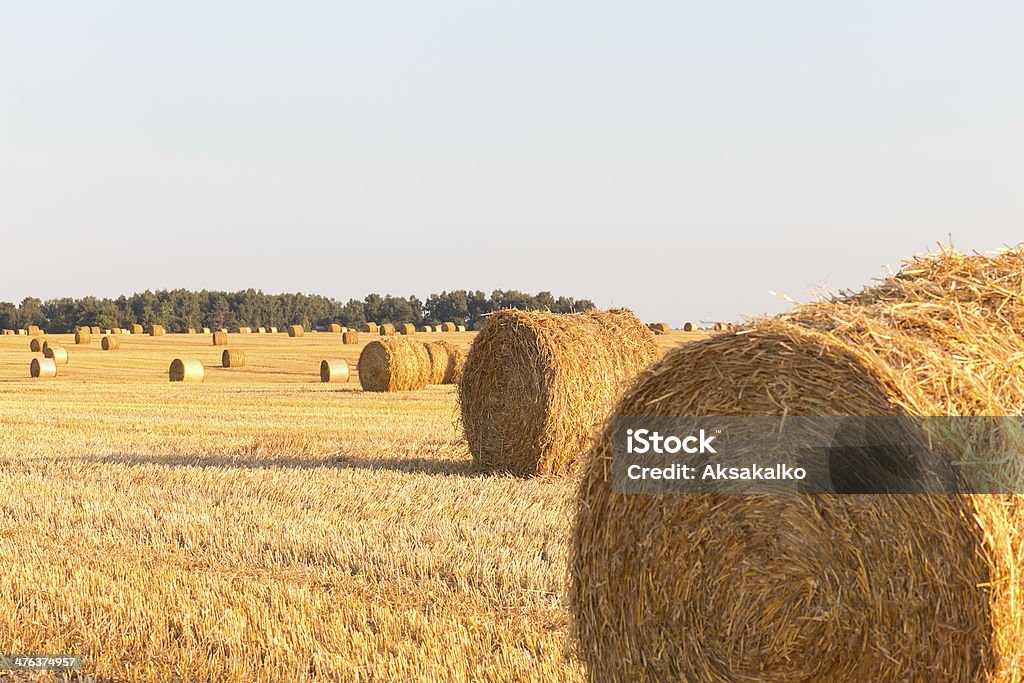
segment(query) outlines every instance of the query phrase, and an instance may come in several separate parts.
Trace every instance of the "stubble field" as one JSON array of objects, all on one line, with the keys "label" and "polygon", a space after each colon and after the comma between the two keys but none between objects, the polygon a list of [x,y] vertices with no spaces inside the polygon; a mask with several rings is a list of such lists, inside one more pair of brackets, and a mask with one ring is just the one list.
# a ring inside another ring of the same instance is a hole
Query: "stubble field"
[{"label": "stubble field", "polygon": [[[368,681],[579,681],[584,672],[567,647],[569,619],[564,605],[567,547],[576,482],[562,478],[521,479],[477,473],[461,434],[454,386],[433,386],[418,392],[379,394],[361,392],[355,370],[361,345],[342,346],[339,334],[317,333],[298,339],[277,335],[231,335],[228,348],[245,350],[247,367],[224,370],[208,335],[122,336],[119,351],[102,352],[96,335],[89,346],[74,346],[73,335],[48,335],[69,349],[70,361],[53,380],[30,380],[28,337],[0,337],[0,652],[81,654],[94,680],[270,681],[333,680]],[[166,369],[175,357],[202,359],[207,371],[204,384],[169,384]],[[318,370],[323,358],[346,358],[354,374],[347,384],[320,384]],[[441,337],[469,349],[474,333],[416,334],[423,342]],[[705,334],[676,332],[658,337],[663,350]]]}]

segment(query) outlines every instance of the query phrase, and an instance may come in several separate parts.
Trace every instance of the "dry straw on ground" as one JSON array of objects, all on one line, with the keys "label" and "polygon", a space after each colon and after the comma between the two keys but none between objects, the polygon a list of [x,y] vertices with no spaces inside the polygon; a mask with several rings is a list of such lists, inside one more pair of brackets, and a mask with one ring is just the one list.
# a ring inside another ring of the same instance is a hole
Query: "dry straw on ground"
[{"label": "dry straw on ground", "polygon": [[44,351],[44,358],[52,359],[56,365],[66,365],[69,361],[68,351],[63,347],[50,345]]},{"label": "dry straw on ground", "polygon": [[111,336],[104,336],[101,340],[101,349],[105,351],[117,350],[119,347],[119,341],[117,337]]},{"label": "dry straw on ground", "polygon": [[392,336],[396,334],[396,329],[394,325],[390,323],[385,323],[380,325],[378,329],[380,336]]},{"label": "dry straw on ground", "polygon": [[484,469],[510,472],[522,476],[558,473],[570,468],[587,448],[595,428],[619,396],[626,382],[659,356],[653,333],[629,311],[619,310],[573,314],[504,310],[491,314],[471,347],[457,385],[465,434],[476,464]]},{"label": "dry straw on ground", "polygon": [[650,329],[656,334],[664,334],[670,332],[671,328],[669,324],[665,322],[659,322],[657,323],[652,323],[648,324],[649,329]]},{"label": "dry straw on ground", "polygon": [[244,351],[238,350],[233,350],[225,349],[222,354],[222,366],[225,368],[233,368],[244,367],[246,363],[246,360]]},{"label": "dry straw on ground", "polygon": [[365,322],[361,327],[361,331],[365,333],[376,334],[378,331],[378,325],[374,322]]},{"label": "dry straw on ground", "polygon": [[[595,680],[810,681],[895,681],[916,680],[1020,682],[1024,661],[1024,497],[1007,495],[616,495],[610,490],[611,437],[607,426],[597,436],[579,489],[570,592],[578,649]],[[725,333],[673,350],[644,374],[613,411],[622,415],[1021,415],[1024,410],[1024,302],[1024,253],[1015,250],[989,258],[947,252],[908,261],[900,274],[862,292],[802,307],[780,318],[754,321],[741,332]],[[949,456],[970,460],[982,444],[997,443],[1000,454],[1021,452],[1011,433],[968,434],[961,442],[938,439],[934,445]],[[1024,461],[1006,465],[1018,477]]]},{"label": "dry straw on ground", "polygon": [[174,359],[169,368],[168,374],[170,382],[202,382],[205,377],[204,367],[201,361],[193,359]]},{"label": "dry straw on ground", "polygon": [[410,323],[404,323],[399,326],[399,332],[403,335],[414,335],[416,332],[415,326]]},{"label": "dry straw on ground", "polygon": [[422,343],[400,336],[393,336],[378,339],[369,343],[361,352],[358,363],[358,373],[361,386],[366,391],[383,392],[417,390],[427,386],[430,373],[430,363],[426,348]]},{"label": "dry straw on ground", "polygon": [[346,330],[342,335],[342,343],[346,345],[359,343],[359,333],[354,330]]},{"label": "dry straw on ground", "polygon": [[155,324],[150,327],[150,336],[163,336],[167,333],[163,325],[156,325]]},{"label": "dry straw on ground", "polygon": [[213,346],[226,346],[228,343],[228,336],[226,332],[218,331],[212,334],[212,340]]},{"label": "dry straw on ground", "polygon": [[326,383],[340,383],[349,382],[350,372],[348,364],[344,359],[323,359],[320,365],[320,374],[321,382]]},{"label": "dry straw on ground", "polygon": [[30,376],[33,378],[51,378],[56,376],[57,372],[57,365],[53,359],[45,358],[33,358],[30,364]]},{"label": "dry straw on ground", "polygon": [[36,353],[40,353],[43,351],[43,347],[46,342],[45,338],[41,337],[35,337],[30,340],[30,351]]},{"label": "dry straw on ground", "polygon": [[288,328],[288,333],[289,337],[303,337],[305,332],[305,331],[302,325],[289,325]]}]

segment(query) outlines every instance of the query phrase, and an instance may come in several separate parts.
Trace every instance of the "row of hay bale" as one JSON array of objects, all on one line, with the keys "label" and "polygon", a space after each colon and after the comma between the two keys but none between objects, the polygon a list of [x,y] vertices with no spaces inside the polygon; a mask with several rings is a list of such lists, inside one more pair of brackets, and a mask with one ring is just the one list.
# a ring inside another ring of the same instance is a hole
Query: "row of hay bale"
[{"label": "row of hay bale", "polygon": [[[671,327],[667,322],[648,323],[648,328],[657,335],[666,334],[671,332]],[[730,331],[736,328],[733,322],[714,322],[711,327],[715,331]],[[686,320],[680,328],[683,332],[691,332],[699,329],[695,323]]]}]

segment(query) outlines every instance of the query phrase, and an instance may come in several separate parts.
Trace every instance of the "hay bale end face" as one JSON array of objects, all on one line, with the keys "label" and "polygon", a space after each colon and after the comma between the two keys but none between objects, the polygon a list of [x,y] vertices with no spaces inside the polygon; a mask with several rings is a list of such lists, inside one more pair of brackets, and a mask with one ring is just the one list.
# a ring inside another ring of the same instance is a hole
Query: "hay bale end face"
[{"label": "hay bale end face", "polygon": [[45,338],[41,337],[35,337],[30,340],[30,351],[35,353],[39,353],[43,352],[44,345],[46,342]]},{"label": "hay bale end face", "polygon": [[59,346],[48,346],[44,351],[44,357],[47,358],[52,359],[56,365],[67,365],[69,361],[68,351],[64,348]]},{"label": "hay bale end face", "polygon": [[694,331],[697,329],[695,324],[689,321],[688,321],[683,324],[681,329],[686,332]]},{"label": "hay bale end face", "polygon": [[379,332],[380,336],[392,336],[396,334],[396,329],[394,325],[390,323],[386,323],[379,326]]},{"label": "hay bale end face", "polygon": [[30,376],[33,378],[51,378],[57,376],[57,365],[53,359],[45,358],[33,358],[30,364]]},{"label": "hay bale end face", "polygon": [[193,359],[174,359],[169,368],[168,374],[170,382],[190,382],[194,383],[203,382],[205,375],[204,367],[201,361]]},{"label": "hay bale end face", "polygon": [[357,344],[359,343],[359,333],[354,330],[348,330],[342,334],[342,342],[344,345]]},{"label": "hay bale end face", "polygon": [[246,363],[246,360],[244,351],[238,350],[233,350],[225,349],[222,354],[222,366],[225,368],[235,368],[244,367]]},{"label": "hay bale end face", "polygon": [[166,332],[165,328],[161,325],[152,325],[150,329],[150,336],[165,336]]},{"label": "hay bale end face", "polygon": [[104,351],[110,351],[119,349],[119,341],[117,337],[111,336],[104,336],[101,340],[101,349]]},{"label": "hay bale end face", "polygon": [[430,363],[426,348],[419,342],[400,336],[384,337],[371,342],[362,350],[358,363],[358,373],[361,386],[365,391],[388,392],[424,389],[427,385],[430,374]]},{"label": "hay bale end face", "polygon": [[302,325],[290,325],[288,328],[288,333],[289,337],[297,338],[298,337],[303,337],[305,331]]},{"label": "hay bale end face", "polygon": [[321,361],[320,368],[321,383],[341,383],[349,381],[350,373],[348,363],[343,359],[326,359]]},{"label": "hay bale end face", "polygon": [[[1024,657],[1024,592],[1024,495],[621,495],[611,489],[612,434],[609,421],[596,435],[579,488],[571,550],[569,602],[577,647],[593,678],[608,681],[657,680],[797,680],[1017,682]],[[780,317],[746,323],[744,335],[717,335],[673,350],[644,373],[613,410],[611,415],[884,415],[1020,415],[1024,386],[1011,359],[1024,353],[1024,301],[1024,252],[994,257],[966,257],[950,254],[910,262],[903,272],[857,294],[804,306]],[[1009,444],[1019,454],[1013,435],[988,435],[969,442]],[[941,437],[933,443],[938,451],[958,457],[961,444],[944,444]]]},{"label": "hay bale end face", "polygon": [[212,334],[212,342],[214,346],[226,346],[228,343],[228,336],[226,332],[218,331]]},{"label": "hay bale end face", "polygon": [[564,314],[506,309],[491,314],[473,342],[457,385],[465,436],[475,461],[481,469],[509,472],[521,476],[560,473],[574,466],[589,445],[594,428],[620,394],[629,380],[659,356],[653,333],[630,312],[622,309],[574,314]]},{"label": "hay bale end face", "polygon": [[402,323],[399,328],[399,332],[403,335],[414,335],[416,332],[415,326],[410,323]]},{"label": "hay bale end face", "polygon": [[665,322],[659,322],[657,323],[651,323],[647,326],[657,335],[665,334],[670,332],[671,328],[669,324]]},{"label": "hay bale end face", "polygon": [[365,333],[372,334],[378,333],[378,326],[374,321],[364,323],[361,327],[361,331]]}]

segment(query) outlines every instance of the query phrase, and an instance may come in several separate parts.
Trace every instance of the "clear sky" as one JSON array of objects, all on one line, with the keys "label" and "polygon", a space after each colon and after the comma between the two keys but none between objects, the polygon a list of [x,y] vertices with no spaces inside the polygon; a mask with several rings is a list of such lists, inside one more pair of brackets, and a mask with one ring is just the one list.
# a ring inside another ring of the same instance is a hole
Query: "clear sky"
[{"label": "clear sky", "polygon": [[507,2],[94,2],[4,2],[0,32],[0,300],[126,293],[172,287],[318,292],[344,300],[371,292],[421,295],[450,288],[545,290],[635,309],[645,320],[725,320],[786,307],[770,290],[805,300],[810,289],[858,287],[907,255],[949,238],[964,249],[989,250],[1024,238],[1024,2],[784,2]]}]

